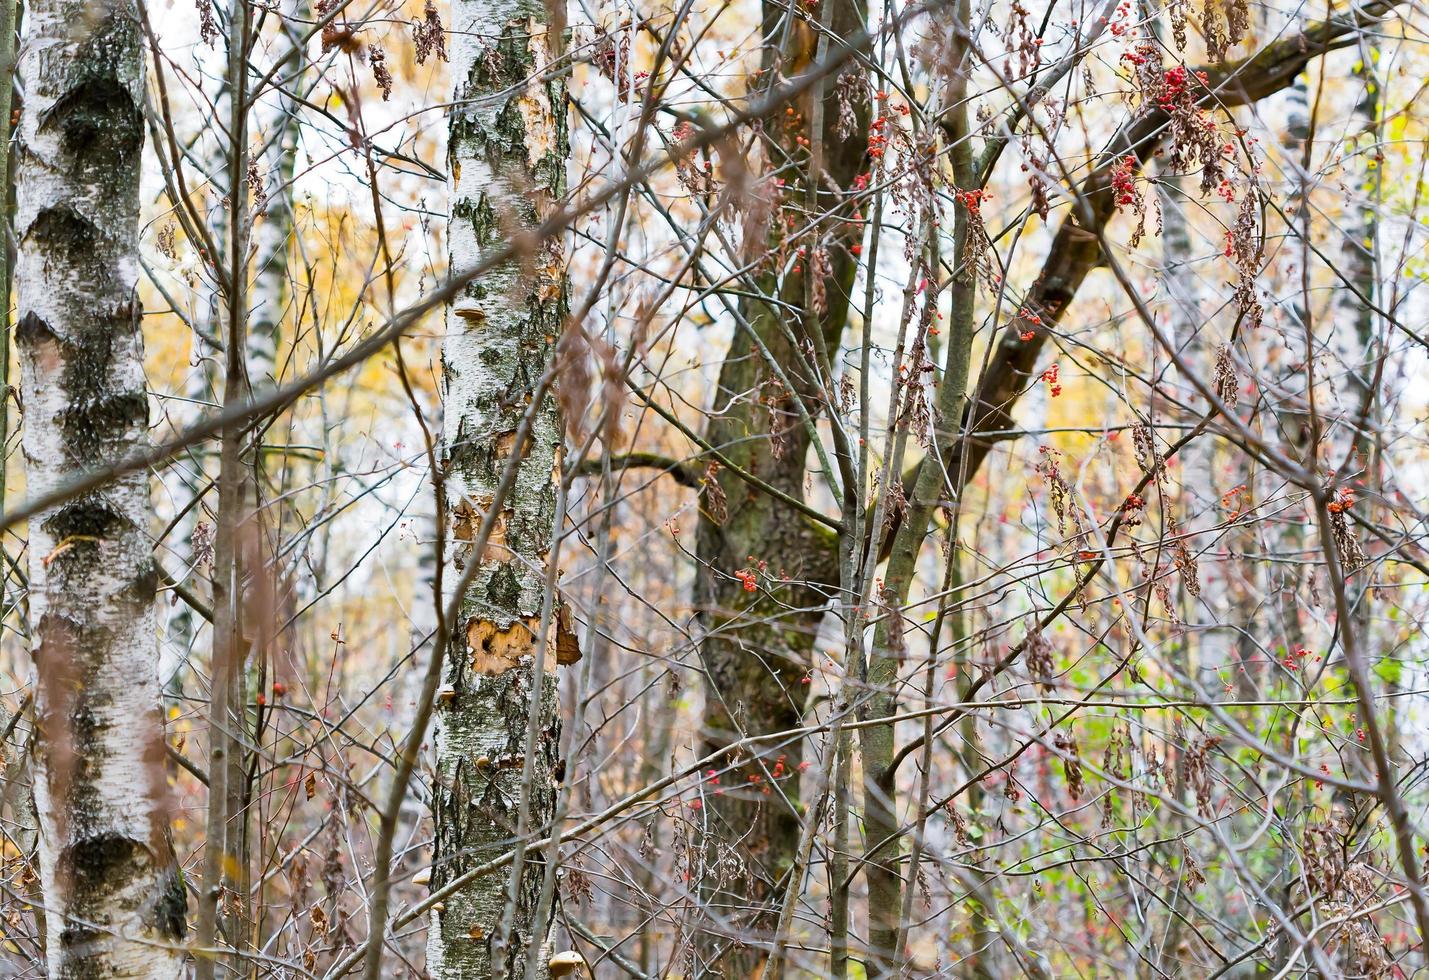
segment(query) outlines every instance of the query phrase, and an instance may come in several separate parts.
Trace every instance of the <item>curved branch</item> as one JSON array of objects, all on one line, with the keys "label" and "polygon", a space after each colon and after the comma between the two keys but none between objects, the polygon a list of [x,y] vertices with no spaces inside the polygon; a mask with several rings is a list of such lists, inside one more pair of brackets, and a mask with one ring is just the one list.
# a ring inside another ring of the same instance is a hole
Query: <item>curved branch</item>
[{"label": "curved branch", "polygon": [[[609,457],[610,471],[620,471],[637,468],[649,468],[662,470],[682,486],[694,489],[701,488],[701,476],[685,462],[653,452],[636,451]],[[604,471],[605,460],[601,457],[591,457],[581,461],[575,472],[579,477],[592,477],[601,475]]]},{"label": "curved branch", "polygon": [[[1005,326],[964,414],[963,438],[950,441],[941,464],[954,480],[957,494],[973,478],[998,437],[980,435],[1014,428],[1011,412],[1029,387],[1043,347],[1065,314],[1089,272],[1102,262],[1098,238],[1117,211],[1110,178],[1115,164],[1131,153],[1143,164],[1152,157],[1169,131],[1170,114],[1155,105],[1121,125],[1073,196],[1081,204],[1061,223],[1042,269],[1020,305],[1040,317],[1040,324],[1015,316]],[[1355,33],[1396,7],[1403,0],[1377,0],[1357,10],[1323,20],[1235,62],[1202,68],[1207,80],[1199,105],[1226,108],[1248,105],[1287,88],[1314,58],[1355,43]],[[887,558],[896,534],[896,525],[884,537],[879,559]],[[905,493],[912,489],[927,456],[905,478]],[[1030,332],[1031,340],[1019,339]]]}]

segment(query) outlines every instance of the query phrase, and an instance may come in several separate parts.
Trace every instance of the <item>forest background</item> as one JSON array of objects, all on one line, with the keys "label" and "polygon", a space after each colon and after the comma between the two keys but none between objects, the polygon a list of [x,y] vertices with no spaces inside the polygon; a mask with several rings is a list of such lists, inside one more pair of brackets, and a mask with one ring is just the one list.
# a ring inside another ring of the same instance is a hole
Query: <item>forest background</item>
[{"label": "forest background", "polygon": [[[870,976],[1410,976],[1426,968],[1426,414],[1426,11],[1418,4],[963,0],[547,4],[490,0],[130,4],[46,0],[0,22],[0,68],[17,65],[7,150],[5,576],[0,679],[5,734],[0,969],[17,978],[103,968],[134,976]],[[141,307],[142,355],[123,363],[125,328],[51,330],[86,282]],[[132,561],[124,651],[64,631]],[[91,419],[141,366],[145,417],[111,432]],[[99,245],[55,239],[50,198],[70,200]],[[138,515],[123,527],[53,523],[75,501]]]}]

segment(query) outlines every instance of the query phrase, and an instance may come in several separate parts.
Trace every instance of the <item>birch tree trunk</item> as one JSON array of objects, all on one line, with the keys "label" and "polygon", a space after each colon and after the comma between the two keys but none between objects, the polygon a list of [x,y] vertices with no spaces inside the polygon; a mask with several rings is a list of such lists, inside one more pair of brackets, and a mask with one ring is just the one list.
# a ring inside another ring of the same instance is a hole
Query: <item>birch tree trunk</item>
[{"label": "birch tree trunk", "polygon": [[[1380,82],[1376,67],[1378,47],[1364,42],[1359,46],[1360,60],[1352,70],[1359,88],[1344,151],[1347,156],[1344,179],[1349,193],[1341,220],[1342,274],[1353,289],[1336,283],[1330,339],[1332,353],[1338,361],[1331,370],[1344,372],[1343,379],[1336,384],[1341,421],[1351,432],[1335,441],[1326,466],[1340,466],[1348,444],[1356,455],[1345,470],[1352,475],[1367,464],[1372,442],[1374,411],[1375,312],[1370,304],[1376,300],[1376,242],[1378,231],[1380,152],[1378,128]],[[1365,405],[1370,409],[1367,424],[1361,425],[1359,415]]]},{"label": "birch tree trunk", "polygon": [[[185,897],[160,803],[166,791],[154,611],[156,576],[149,537],[151,510],[146,474],[141,470],[32,519],[29,538],[30,620],[38,677],[36,711],[39,734],[36,793],[41,820],[41,873],[47,909],[47,949],[51,977],[178,977],[184,960],[174,945],[185,932]],[[21,122],[17,193],[19,346],[25,416],[24,447],[29,493],[43,495],[86,471],[111,465],[144,445],[148,418],[137,280],[139,166],[142,146],[143,58],[136,10],[130,1],[38,0],[28,8],[28,35],[19,67],[27,107]]]},{"label": "birch tree trunk", "polygon": [[[535,400],[543,375],[551,368],[567,305],[562,245],[551,241],[534,245],[535,253],[505,262],[468,286],[448,310],[444,349],[444,456],[454,557],[459,573],[470,561],[479,563],[453,626],[436,720],[435,843],[431,885],[434,889],[510,848],[519,820],[525,740],[532,709],[539,713],[527,824],[538,836],[554,812],[559,730],[552,641],[541,670],[532,671],[544,595],[545,563],[556,517],[562,434],[557,400],[549,393]],[[450,118],[448,159],[451,203],[448,237],[451,270],[473,268],[482,253],[541,221],[563,191],[567,153],[564,82],[541,77],[559,47],[562,27],[539,0],[455,0],[450,35],[456,107]],[[453,895],[430,914],[428,970],[435,979],[524,977],[529,948],[547,946],[552,915],[538,907],[544,869],[543,854],[529,854],[509,906],[506,874],[485,875]],[[531,432],[518,473],[483,554],[472,554],[470,542],[493,499],[520,420],[533,412]],[[538,972],[544,977],[548,951],[543,951]],[[540,678],[540,691],[531,691],[533,675]]]},{"label": "birch tree trunk", "polygon": [[[195,168],[204,186],[195,197],[213,250],[204,260],[211,268],[206,269],[193,315],[196,328],[192,333],[188,372],[182,393],[187,403],[180,408],[183,424],[192,424],[205,412],[222,406],[223,351],[217,342],[224,332],[223,303],[216,270],[227,266],[228,211],[220,203],[228,197],[227,157],[228,141],[219,126],[215,131],[195,144],[193,152],[199,164]],[[168,549],[181,565],[180,579],[198,585],[202,583],[199,555],[204,549],[195,547],[195,537],[211,536],[213,528],[209,513],[215,504],[207,489],[210,478],[217,481],[216,468],[206,465],[206,454],[192,453],[185,483],[190,492],[179,506],[181,514],[168,540]],[[166,698],[183,697],[185,676],[191,669],[190,659],[200,648],[201,619],[187,603],[177,604],[167,622],[160,658],[160,679]],[[214,118],[229,118],[231,95],[225,76],[214,98]],[[157,128],[150,133],[157,140]]]},{"label": "birch tree trunk", "polygon": [[255,254],[247,358],[249,381],[255,390],[271,386],[277,378],[282,322],[291,296],[289,258],[294,227],[293,188],[300,124],[300,104],[305,56],[294,36],[301,19],[309,16],[309,5],[301,0],[289,4],[278,26],[278,38],[274,48],[274,61],[294,56],[279,73],[288,90],[276,92],[277,102],[265,132],[262,156],[266,190],[263,220],[256,223],[252,235]]},{"label": "birch tree trunk", "polygon": [[[1336,281],[1327,338],[1333,389],[1333,426],[1321,450],[1322,469],[1331,472],[1341,487],[1368,490],[1366,501],[1372,501],[1379,490],[1379,399],[1375,313],[1372,306],[1377,300],[1378,207],[1382,204],[1379,130],[1380,81],[1376,65],[1379,55],[1378,46],[1362,41],[1358,48],[1360,59],[1352,70],[1359,87],[1343,149],[1346,156],[1344,178],[1348,193],[1340,223],[1342,236],[1340,244],[1342,282]],[[1363,651],[1374,650],[1373,591],[1369,589],[1366,574],[1346,575],[1345,588],[1353,618],[1353,630]],[[1367,745],[1352,743],[1347,751],[1346,771],[1363,781],[1374,782],[1376,769]],[[1369,805],[1340,790],[1334,798],[1349,814]]]}]

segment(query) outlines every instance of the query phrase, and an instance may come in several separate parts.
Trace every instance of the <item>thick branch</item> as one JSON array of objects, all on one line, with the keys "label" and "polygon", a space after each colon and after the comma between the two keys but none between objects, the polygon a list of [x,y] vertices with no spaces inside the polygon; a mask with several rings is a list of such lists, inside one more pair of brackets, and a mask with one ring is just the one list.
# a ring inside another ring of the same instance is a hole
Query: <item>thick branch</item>
[{"label": "thick branch", "polygon": [[[609,464],[611,471],[621,471],[634,468],[649,468],[661,470],[682,486],[697,489],[701,486],[700,474],[684,462],[654,452],[631,452],[610,457]],[[599,476],[603,471],[606,461],[600,457],[583,459],[576,471],[578,476],[589,477]]]},{"label": "thick branch", "polygon": [[[1119,129],[1075,193],[1076,206],[1060,226],[1041,271],[1020,305],[1042,318],[1040,324],[1018,317],[1012,318],[1000,336],[968,409],[974,416],[965,420],[966,439],[949,441],[943,464],[959,492],[975,475],[997,438],[978,435],[1014,428],[1012,411],[1029,384],[1045,343],[1064,316],[1089,272],[1102,262],[1097,239],[1116,212],[1110,177],[1114,165],[1131,153],[1142,163],[1151,158],[1168,132],[1169,113],[1152,105]],[[1356,11],[1322,21],[1234,63],[1203,68],[1208,81],[1200,105],[1228,108],[1251,104],[1287,88],[1314,58],[1354,43],[1358,31],[1398,5],[1398,0],[1381,0]],[[905,492],[913,490],[922,462],[905,478]],[[887,534],[881,557],[886,558],[897,531]],[[1029,332],[1033,336],[1025,342],[1019,338]]]}]

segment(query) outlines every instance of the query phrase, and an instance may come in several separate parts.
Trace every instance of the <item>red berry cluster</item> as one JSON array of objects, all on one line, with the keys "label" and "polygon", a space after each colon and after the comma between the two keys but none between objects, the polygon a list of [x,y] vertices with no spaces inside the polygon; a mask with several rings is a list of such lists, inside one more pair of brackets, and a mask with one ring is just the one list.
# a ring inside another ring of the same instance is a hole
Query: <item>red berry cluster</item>
[{"label": "red berry cluster", "polygon": [[1059,364],[1055,362],[1041,373],[1041,380],[1048,384],[1049,393],[1052,397],[1056,397],[1060,395],[1062,391],[1062,387],[1059,380]]},{"label": "red berry cluster", "polygon": [[955,195],[956,200],[962,204],[968,210],[971,215],[980,217],[980,208],[982,203],[991,198],[990,192],[982,189],[958,190]]},{"label": "red berry cluster", "polygon": [[1146,506],[1146,502],[1143,496],[1136,492],[1130,492],[1123,502],[1121,509],[1122,513],[1122,522],[1129,527],[1136,527],[1142,523],[1144,510]]},{"label": "red berry cluster", "polygon": [[1111,18],[1100,17],[1102,23],[1108,25],[1108,29],[1113,36],[1119,38],[1123,37],[1130,31],[1130,25],[1128,21],[1132,11],[1132,5],[1130,0],[1121,0]]},{"label": "red berry cluster", "polygon": [[[910,114],[910,108],[905,104],[900,104],[893,106],[894,110],[905,116]],[[888,101],[889,97],[888,91],[880,90],[875,95],[878,102],[885,103]]]},{"label": "red berry cluster", "polygon": [[1017,316],[1026,325],[1018,334],[1020,341],[1029,342],[1035,338],[1035,332],[1031,327],[1040,327],[1043,323],[1041,316],[1033,311],[1028,307],[1024,306],[1018,312]]},{"label": "red berry cluster", "polygon": [[733,573],[734,577],[742,583],[745,592],[755,592],[758,587],[758,574],[767,571],[768,565],[767,561],[759,560],[752,555],[748,557],[750,565]]},{"label": "red berry cluster", "polygon": [[1340,514],[1350,509],[1354,503],[1354,497],[1350,487],[1339,487],[1337,498],[1327,505],[1327,510],[1333,514]]},{"label": "red berry cluster", "polygon": [[1112,188],[1115,195],[1117,207],[1138,204],[1138,196],[1133,175],[1137,160],[1134,154],[1128,154],[1117,163],[1112,171]]},{"label": "red berry cluster", "polygon": [[1156,94],[1156,100],[1161,108],[1168,111],[1172,110],[1177,102],[1189,91],[1191,81],[1193,77],[1203,85],[1207,84],[1208,77],[1204,71],[1197,71],[1193,74],[1183,65],[1176,65],[1164,72],[1162,89]]},{"label": "red berry cluster", "polygon": [[868,151],[870,158],[876,160],[882,158],[886,151],[889,140],[888,136],[884,135],[884,131],[888,124],[888,118],[884,115],[880,115],[871,122],[868,140]]}]

